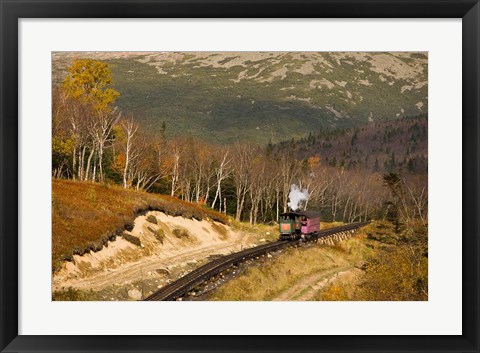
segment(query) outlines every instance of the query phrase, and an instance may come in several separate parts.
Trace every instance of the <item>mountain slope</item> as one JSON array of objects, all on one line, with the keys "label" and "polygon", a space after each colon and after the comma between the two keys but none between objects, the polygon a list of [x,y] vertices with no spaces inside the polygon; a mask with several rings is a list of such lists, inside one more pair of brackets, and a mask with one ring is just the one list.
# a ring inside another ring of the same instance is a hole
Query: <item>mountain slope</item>
[{"label": "mountain slope", "polygon": [[327,165],[334,167],[340,167],[362,169],[382,173],[395,172],[399,173],[424,174],[428,172],[428,116],[423,114],[418,116],[391,121],[377,122],[354,128],[323,133],[312,133],[305,137],[298,140],[284,141],[275,145],[269,145],[270,153],[276,154],[295,149],[297,158],[303,160],[317,156]]},{"label": "mountain slope", "polygon": [[154,131],[159,130],[165,120],[168,135],[190,134],[210,141],[223,143],[238,140],[260,143],[277,142],[294,137],[298,138],[311,131],[359,126],[367,122],[389,120],[426,113],[428,105],[427,62],[427,53],[371,53],[337,52],[333,53],[299,52],[186,52],[182,53],[164,52],[104,52],[76,53],[58,52],[53,55],[53,78],[57,83],[64,77],[66,68],[73,58],[87,57],[107,61],[111,68],[116,89],[121,93],[117,103],[122,110],[135,112],[141,121]]}]

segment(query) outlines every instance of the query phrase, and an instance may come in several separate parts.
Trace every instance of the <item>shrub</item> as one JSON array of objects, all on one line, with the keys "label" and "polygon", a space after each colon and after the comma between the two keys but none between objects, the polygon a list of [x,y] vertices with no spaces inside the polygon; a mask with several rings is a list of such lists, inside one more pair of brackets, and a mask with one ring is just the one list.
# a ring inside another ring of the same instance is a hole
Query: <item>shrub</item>
[{"label": "shrub", "polygon": [[161,229],[156,230],[150,227],[147,227],[147,228],[155,237],[159,242],[163,244],[165,238],[165,234],[163,230]]},{"label": "shrub", "polygon": [[176,237],[180,239],[185,238],[189,238],[189,234],[187,230],[182,228],[175,228],[172,232]]},{"label": "shrub", "polygon": [[403,301],[428,300],[428,261],[421,248],[408,245],[392,249],[390,252],[383,252],[374,261],[370,262],[366,269],[363,283],[357,291],[356,299],[361,300],[390,301],[396,300]]},{"label": "shrub", "polygon": [[122,233],[121,236],[126,240],[135,245],[140,246],[141,246],[141,242],[139,238],[134,236],[127,233]]},{"label": "shrub", "polygon": [[165,235],[164,231],[161,229],[159,229],[154,233],[156,238],[159,242],[163,244],[164,243]]},{"label": "shrub", "polygon": [[94,292],[91,290],[87,292],[75,289],[74,289],[70,287],[69,288],[65,290],[57,291],[52,292],[52,300],[55,301],[80,301],[97,300]]},{"label": "shrub", "polygon": [[395,226],[393,223],[385,221],[377,221],[366,227],[365,232],[367,235],[368,239],[380,242],[386,244],[396,244],[398,241],[398,235],[395,231]]},{"label": "shrub", "polygon": [[331,284],[323,291],[321,299],[324,301],[344,301],[349,300],[349,298],[348,294],[343,285],[335,284]]},{"label": "shrub", "polygon": [[155,224],[157,224],[157,220],[155,216],[151,215],[150,215],[145,219],[149,222]]}]

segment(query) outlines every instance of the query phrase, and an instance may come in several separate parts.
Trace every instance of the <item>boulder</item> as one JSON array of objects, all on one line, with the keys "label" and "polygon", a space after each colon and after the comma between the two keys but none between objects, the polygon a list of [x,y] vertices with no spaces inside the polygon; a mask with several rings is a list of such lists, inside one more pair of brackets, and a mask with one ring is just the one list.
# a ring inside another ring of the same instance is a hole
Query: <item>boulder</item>
[{"label": "boulder", "polygon": [[137,301],[142,299],[142,295],[141,292],[137,289],[135,288],[130,290],[129,289],[128,294],[129,298],[133,300],[137,300]]},{"label": "boulder", "polygon": [[170,271],[169,273],[168,269],[158,268],[160,269],[156,269],[157,274],[165,276],[170,276]]}]

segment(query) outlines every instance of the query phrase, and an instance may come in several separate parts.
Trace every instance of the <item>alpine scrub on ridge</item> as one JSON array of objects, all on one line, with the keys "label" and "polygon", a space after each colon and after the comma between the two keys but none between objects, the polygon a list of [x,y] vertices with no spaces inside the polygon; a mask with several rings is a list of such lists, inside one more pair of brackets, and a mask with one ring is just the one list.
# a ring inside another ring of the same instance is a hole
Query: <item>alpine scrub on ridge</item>
[{"label": "alpine scrub on ridge", "polygon": [[115,87],[121,94],[116,104],[124,111],[138,112],[143,124],[150,126],[153,131],[159,132],[166,127],[166,134],[171,137],[181,134],[189,134],[211,142],[228,143],[239,141],[266,144],[302,137],[312,131],[354,127],[370,122],[377,122],[428,113],[428,53],[385,52],[324,52],[161,52],[77,52],[69,53],[53,52],[54,80],[62,80],[71,61],[76,58],[90,58],[107,62],[111,70]]}]

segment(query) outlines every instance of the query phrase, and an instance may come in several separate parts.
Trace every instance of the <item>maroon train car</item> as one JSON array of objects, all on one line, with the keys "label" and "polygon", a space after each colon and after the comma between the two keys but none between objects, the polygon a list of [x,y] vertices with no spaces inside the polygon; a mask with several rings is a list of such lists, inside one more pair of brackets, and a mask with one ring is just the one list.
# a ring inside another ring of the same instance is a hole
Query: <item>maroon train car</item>
[{"label": "maroon train car", "polygon": [[311,211],[305,211],[301,212],[287,212],[280,215],[280,220],[279,224],[280,230],[280,240],[284,240],[304,238],[308,238],[316,234],[320,229],[320,213]]}]

